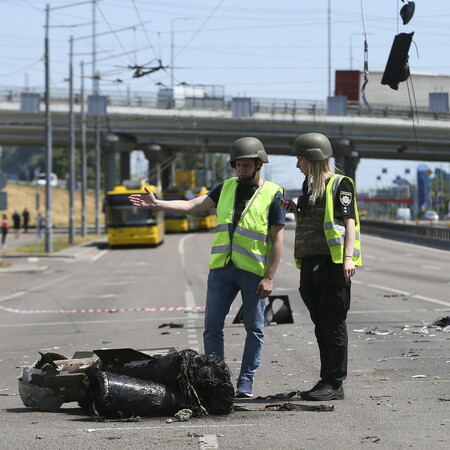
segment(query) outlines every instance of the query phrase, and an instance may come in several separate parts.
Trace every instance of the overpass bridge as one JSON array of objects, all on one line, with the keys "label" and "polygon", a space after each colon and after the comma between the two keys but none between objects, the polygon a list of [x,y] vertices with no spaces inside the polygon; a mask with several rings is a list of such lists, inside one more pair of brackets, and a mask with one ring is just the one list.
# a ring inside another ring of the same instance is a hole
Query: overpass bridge
[{"label": "overpass bridge", "polygon": [[[316,131],[327,135],[332,143],[337,162],[349,176],[354,176],[358,161],[362,158],[370,158],[433,161],[450,161],[450,113],[433,114],[422,110],[414,111],[414,121],[410,110],[383,105],[373,105],[372,112],[358,105],[350,105],[346,116],[327,115],[326,104],[318,102],[302,102],[290,100],[254,101],[251,116],[239,117],[233,113],[229,102],[224,102],[222,107],[209,108],[203,103],[189,109],[172,109],[158,108],[155,101],[126,101],[110,96],[106,116],[100,118],[102,152],[105,163],[105,188],[109,190],[115,183],[115,158],[120,155],[120,179],[129,178],[129,153],[133,150],[143,150],[152,167],[169,160],[177,153],[195,149],[202,152],[215,153],[227,153],[232,141],[243,136],[254,136],[261,139],[270,155],[286,155],[290,153],[292,141],[301,133]],[[18,97],[13,95],[6,98],[0,94],[0,145],[45,147],[45,113],[39,112],[34,114],[21,112],[21,105]],[[51,100],[52,136],[53,147],[68,147],[69,131],[69,106],[67,98],[56,98]],[[95,144],[95,116],[86,116],[87,145],[92,148]],[[80,104],[74,104],[77,148],[80,144]]]}]

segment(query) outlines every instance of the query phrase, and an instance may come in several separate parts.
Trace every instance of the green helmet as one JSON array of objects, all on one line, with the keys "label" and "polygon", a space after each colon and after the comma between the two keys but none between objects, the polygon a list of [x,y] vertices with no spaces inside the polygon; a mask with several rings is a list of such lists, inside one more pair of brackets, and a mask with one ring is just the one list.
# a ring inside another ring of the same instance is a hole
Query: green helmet
[{"label": "green helmet", "polygon": [[260,140],[254,137],[244,137],[240,138],[233,142],[230,149],[230,162],[233,167],[235,162],[235,161],[239,159],[253,158],[257,158],[263,163],[269,163],[268,158],[265,150],[263,145]]},{"label": "green helmet", "polygon": [[324,135],[320,133],[307,133],[299,136],[294,140],[293,147],[293,151],[289,154],[292,156],[303,156],[309,161],[314,162],[326,160],[331,157],[333,153],[331,144],[328,138]]}]

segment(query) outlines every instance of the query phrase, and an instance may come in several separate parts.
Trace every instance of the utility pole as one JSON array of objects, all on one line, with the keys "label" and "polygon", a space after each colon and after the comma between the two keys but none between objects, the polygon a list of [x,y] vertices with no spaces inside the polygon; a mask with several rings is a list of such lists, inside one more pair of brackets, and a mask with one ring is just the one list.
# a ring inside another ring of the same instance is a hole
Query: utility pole
[{"label": "utility pole", "polygon": [[328,0],[328,95],[330,98],[332,92],[331,85],[331,0]]},{"label": "utility pole", "polygon": [[[95,115],[95,168],[96,172],[95,181],[95,230],[96,234],[100,234],[100,204],[101,174],[101,152],[100,131],[99,116]],[[92,87],[94,96],[98,96],[99,92],[99,78],[96,69],[96,0],[92,0],[93,9],[92,10],[93,19],[92,24],[92,65],[93,85]]]},{"label": "utility pole", "polygon": [[45,190],[46,194],[45,229],[45,250],[47,253],[51,253],[53,249],[52,226],[52,189],[50,181],[52,170],[52,126],[50,108],[50,93],[49,40],[49,20],[50,8],[47,3],[46,8],[45,41],[44,43],[45,49],[45,54],[44,59],[45,63],[45,156],[46,178],[46,185]]},{"label": "utility pole", "polygon": [[75,139],[73,101],[73,35],[70,38],[69,72],[69,243],[73,244],[75,241],[75,223],[74,202],[75,180]]},{"label": "utility pole", "polygon": [[81,61],[81,75],[80,104],[81,112],[80,110],[81,132],[81,234],[83,237],[87,235],[86,214],[86,199],[87,177],[87,168],[86,135],[86,126],[85,103],[84,80],[84,63],[85,62]]}]

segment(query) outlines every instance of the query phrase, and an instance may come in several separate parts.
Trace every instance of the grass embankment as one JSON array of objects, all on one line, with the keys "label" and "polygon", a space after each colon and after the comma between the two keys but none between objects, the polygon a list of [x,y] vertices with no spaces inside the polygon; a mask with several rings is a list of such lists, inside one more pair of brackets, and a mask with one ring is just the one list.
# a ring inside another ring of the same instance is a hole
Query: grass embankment
[{"label": "grass embankment", "polygon": [[[7,193],[7,211],[1,211],[0,214],[6,214],[8,219],[10,229],[8,235],[9,239],[14,234],[13,227],[12,215],[16,210],[21,216],[21,220],[23,225],[22,211],[26,208],[30,214],[29,226],[32,228],[36,227],[36,218],[39,211],[45,218],[45,186],[39,186],[37,191],[35,186],[12,184],[8,184],[4,189]],[[52,188],[52,222],[54,227],[68,227],[69,221],[69,193],[66,189],[58,188]],[[54,253],[74,245],[80,245],[87,242],[104,238],[104,235],[96,235],[90,234],[84,237],[76,235],[74,244],[69,243],[67,236],[60,236],[54,237],[52,243]],[[34,243],[9,249],[2,253],[7,255],[20,254],[41,254],[45,253],[45,239],[40,239]],[[90,192],[86,196],[86,220],[88,225],[95,225],[95,194]],[[78,190],[75,194],[74,203],[75,225],[76,227],[81,225],[81,194]],[[39,200],[40,208],[36,210],[36,193],[39,193]],[[6,263],[0,263],[0,267]]]},{"label": "grass embankment", "polygon": [[[36,218],[39,211],[45,218],[45,207],[46,203],[45,186],[39,186],[37,190],[34,185],[23,185],[8,183],[4,190],[7,194],[7,211],[1,211],[0,214],[6,213],[10,228],[12,228],[12,214],[16,211],[21,215],[25,207],[29,211],[30,215],[29,226],[36,227]],[[52,190],[52,220],[53,226],[68,226],[69,222],[69,193],[67,189],[53,187]],[[95,225],[95,194],[89,191],[86,195],[86,220],[88,224]],[[74,203],[75,225],[78,226],[81,224],[81,192],[76,190],[74,198]],[[39,193],[39,201],[40,207],[36,210],[36,193]]]},{"label": "grass embankment", "polygon": [[[81,245],[88,242],[97,241],[104,239],[105,235],[90,234],[84,237],[80,236],[75,236],[75,241],[73,244],[68,242],[68,236],[53,238],[52,242],[53,246],[52,252],[57,252],[69,247],[76,245]],[[32,255],[37,254],[42,254],[46,253],[45,248],[45,241],[42,239],[34,243],[16,247],[4,252],[4,254],[9,255],[28,254]]]}]

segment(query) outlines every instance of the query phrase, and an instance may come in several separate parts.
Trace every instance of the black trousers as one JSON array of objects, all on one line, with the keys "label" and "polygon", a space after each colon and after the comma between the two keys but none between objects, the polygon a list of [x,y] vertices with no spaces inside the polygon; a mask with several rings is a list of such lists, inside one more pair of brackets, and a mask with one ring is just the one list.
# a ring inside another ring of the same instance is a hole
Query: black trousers
[{"label": "black trousers", "polygon": [[343,274],[343,265],[333,263],[330,256],[312,256],[303,258],[301,267],[299,292],[309,311],[312,320],[315,326],[315,334],[319,348],[321,365],[320,374],[321,379],[325,380],[336,386],[340,385],[347,375],[348,349],[348,339],[346,321],[347,315],[350,305],[350,297],[351,285],[346,283]]}]

